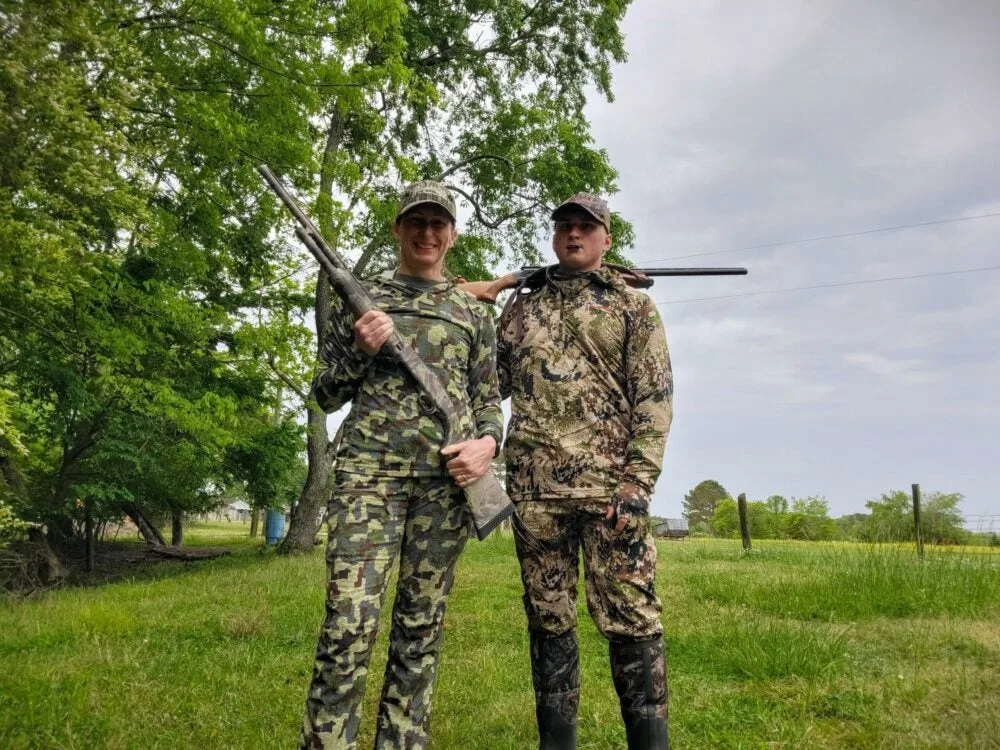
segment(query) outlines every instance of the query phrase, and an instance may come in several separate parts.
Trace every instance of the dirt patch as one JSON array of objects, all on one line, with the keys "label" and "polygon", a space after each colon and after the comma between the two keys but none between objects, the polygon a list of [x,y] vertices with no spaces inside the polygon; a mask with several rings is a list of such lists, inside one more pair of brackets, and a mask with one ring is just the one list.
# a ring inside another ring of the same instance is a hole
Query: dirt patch
[{"label": "dirt patch", "polygon": [[[156,546],[132,542],[103,542],[96,548],[94,569],[87,572],[85,552],[82,545],[58,549],[58,557],[70,573],[60,586],[95,586],[167,567],[177,567],[189,562],[215,558],[229,554],[231,549],[219,547],[190,547]],[[45,588],[36,577],[22,575],[17,579],[12,578],[4,588],[16,596],[23,596]]]}]

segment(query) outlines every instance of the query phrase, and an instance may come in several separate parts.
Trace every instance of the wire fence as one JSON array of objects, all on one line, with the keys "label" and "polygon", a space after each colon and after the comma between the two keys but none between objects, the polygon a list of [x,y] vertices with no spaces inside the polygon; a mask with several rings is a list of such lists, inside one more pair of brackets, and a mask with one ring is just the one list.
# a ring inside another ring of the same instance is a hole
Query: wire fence
[{"label": "wire fence", "polygon": [[976,534],[993,534],[1000,535],[1000,514],[976,514],[970,515],[966,514],[964,517],[964,528],[969,531]]}]

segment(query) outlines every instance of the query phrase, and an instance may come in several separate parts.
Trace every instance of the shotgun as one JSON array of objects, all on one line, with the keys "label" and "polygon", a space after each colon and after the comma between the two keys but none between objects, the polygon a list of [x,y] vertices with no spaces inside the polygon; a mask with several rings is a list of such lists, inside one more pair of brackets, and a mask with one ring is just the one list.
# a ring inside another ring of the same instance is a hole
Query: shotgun
[{"label": "shotgun", "polygon": [[[731,275],[747,275],[747,269],[742,267],[724,267],[692,268],[683,267],[667,268],[631,268],[610,264],[605,265],[619,272],[629,286],[636,288],[647,288],[653,285],[652,277],[714,276]],[[467,282],[462,280],[458,285],[462,290],[474,296],[477,300],[495,304],[498,294],[505,290],[518,287],[521,283],[527,281],[534,274],[544,271],[545,267],[525,266],[518,271],[510,273],[493,280]]]},{"label": "shotgun", "polygon": [[[298,223],[295,233],[329,277],[332,286],[354,316],[359,319],[368,310],[379,309],[366,289],[354,275],[344,260],[325,240],[315,226],[281,182],[266,166],[260,165],[259,171],[265,182],[290,211]],[[413,349],[394,332],[381,349],[398,360],[426,397],[440,421],[443,429],[445,445],[475,437],[474,435],[456,434],[455,425],[459,424],[458,416],[440,380],[422,361]],[[491,470],[464,489],[479,539],[482,540],[503,521],[514,513],[514,506]]]}]

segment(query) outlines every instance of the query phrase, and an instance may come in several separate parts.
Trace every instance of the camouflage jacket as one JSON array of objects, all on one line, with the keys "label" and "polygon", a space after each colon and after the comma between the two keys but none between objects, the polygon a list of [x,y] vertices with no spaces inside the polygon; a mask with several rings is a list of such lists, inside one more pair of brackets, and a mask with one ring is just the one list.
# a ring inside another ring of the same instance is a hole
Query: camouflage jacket
[{"label": "camouflage jacket", "polygon": [[665,334],[656,306],[648,296],[627,286],[616,272],[604,267],[596,271],[561,279],[548,267],[528,281],[535,291],[515,297],[501,316],[498,335],[498,371],[502,398],[512,397],[512,413],[505,449],[508,477],[507,488],[512,500],[569,499],[609,499],[623,480],[633,483],[649,498],[660,470],[672,413],[673,378]]},{"label": "camouflage jacket", "polygon": [[[322,410],[332,413],[350,400],[353,404],[344,425],[335,465],[339,471],[387,476],[437,476],[447,474],[439,454],[443,439],[441,423],[423,407],[418,386],[393,357],[381,351],[371,358],[354,343],[353,318],[339,297],[335,297],[321,357],[326,366],[313,380],[313,393]],[[364,283],[380,308],[392,317],[397,332],[445,386],[461,419],[458,430],[479,437],[491,434],[499,445],[504,431],[495,367],[495,325],[486,307],[450,282],[425,282],[387,272]]]}]

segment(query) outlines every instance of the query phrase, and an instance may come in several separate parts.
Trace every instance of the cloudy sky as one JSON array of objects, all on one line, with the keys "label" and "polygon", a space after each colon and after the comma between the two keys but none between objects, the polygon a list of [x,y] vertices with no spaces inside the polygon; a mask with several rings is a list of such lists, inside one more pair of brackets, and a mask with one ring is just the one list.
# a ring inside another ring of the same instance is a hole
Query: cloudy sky
[{"label": "cloudy sky", "polygon": [[924,490],[962,491],[965,514],[1000,514],[1000,270],[848,286],[693,301],[701,298],[996,266],[1000,266],[1000,216],[724,254],[715,251],[849,232],[1000,212],[1000,6],[994,0],[938,2],[636,0],[625,23],[629,61],[615,69],[613,104],[593,97],[588,109],[595,135],[621,174],[613,208],[634,222],[638,242],[632,259],[649,265],[746,265],[750,277],[660,280],[652,290],[667,326],[676,379],[675,418],[653,512],[678,517],[685,492],[707,477],[752,498],[825,495],[834,515],[863,511],[866,499],[919,482]]}]

